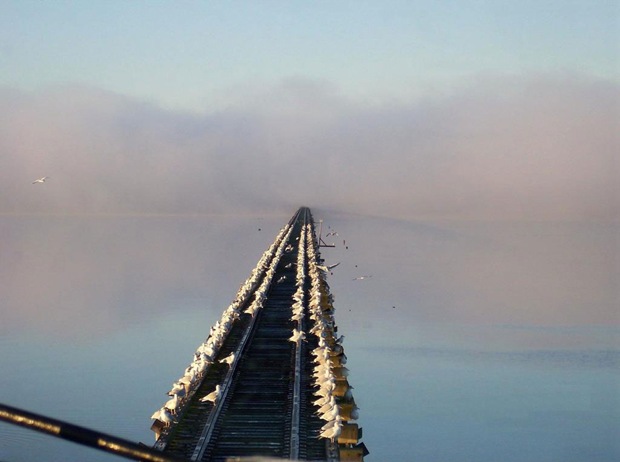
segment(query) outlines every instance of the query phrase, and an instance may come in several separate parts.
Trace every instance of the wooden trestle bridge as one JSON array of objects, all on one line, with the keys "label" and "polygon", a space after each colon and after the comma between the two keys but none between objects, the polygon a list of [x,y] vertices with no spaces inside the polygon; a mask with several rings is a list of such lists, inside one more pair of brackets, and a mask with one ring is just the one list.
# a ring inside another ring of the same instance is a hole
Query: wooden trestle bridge
[{"label": "wooden trestle bridge", "polygon": [[347,377],[346,359],[334,319],[333,299],[326,281],[327,268],[323,267],[310,209],[302,207],[279,233],[210,333],[209,337],[198,347],[191,364],[169,392],[170,398],[152,417],[156,441],[154,448],[169,456],[192,461],[223,461],[258,456],[284,459],[322,461],[361,461],[368,452],[361,440],[361,430],[355,422],[358,412]]}]

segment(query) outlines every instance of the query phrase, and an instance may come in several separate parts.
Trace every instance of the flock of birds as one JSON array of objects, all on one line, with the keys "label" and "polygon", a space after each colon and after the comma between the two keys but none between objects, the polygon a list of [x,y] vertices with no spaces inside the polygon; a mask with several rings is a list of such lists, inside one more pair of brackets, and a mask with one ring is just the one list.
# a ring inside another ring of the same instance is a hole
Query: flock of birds
[{"label": "flock of birds", "polygon": [[[152,414],[151,419],[158,421],[165,427],[169,427],[176,420],[183,408],[196,392],[210,365],[214,363],[221,347],[234,323],[241,316],[241,308],[246,305],[253,293],[255,297],[244,312],[254,317],[262,307],[281,256],[284,250],[283,243],[287,242],[292,230],[291,225],[286,225],[279,233],[274,242],[263,254],[247,280],[242,284],[234,300],[211,329],[208,337],[196,350],[193,360],[185,370],[183,376],[174,383],[168,394],[171,398],[159,409]],[[200,402],[211,402],[215,404],[221,397],[222,387],[217,384],[215,390],[200,398]],[[219,361],[232,367],[237,355],[233,352]],[[156,438],[160,437],[156,430]]]},{"label": "flock of birds", "polygon": [[[306,230],[308,270],[311,284],[308,306],[308,315],[312,322],[312,327],[308,333],[316,336],[318,343],[317,347],[311,352],[314,363],[313,374],[316,399],[313,404],[318,408],[317,414],[326,423],[322,426],[319,436],[334,442],[341,433],[345,420],[354,420],[358,418],[358,409],[353,400],[350,387],[343,393],[336,394],[337,379],[348,375],[348,370],[344,366],[346,359],[342,345],[344,335],[336,339],[333,301],[333,297],[329,292],[328,286],[325,280],[330,267],[321,266],[317,264],[317,252],[309,225]],[[341,402],[348,402],[351,410],[346,417],[341,412]],[[300,285],[296,294],[302,293]],[[295,316],[295,304],[293,310]]]},{"label": "flock of birds", "polygon": [[[358,418],[358,409],[352,398],[350,387],[343,393],[335,393],[338,379],[349,375],[345,366],[346,358],[342,344],[343,336],[336,338],[334,317],[333,298],[324,279],[332,267],[317,265],[317,250],[310,225],[306,225],[299,238],[296,268],[296,291],[292,297],[291,320],[294,324],[289,341],[298,345],[310,335],[317,337],[318,345],[312,352],[314,366],[313,372],[316,413],[325,422],[320,431],[319,437],[335,441],[341,433],[344,422]],[[263,306],[283,252],[291,252],[295,247],[287,243],[293,227],[289,224],[282,229],[269,249],[265,252],[247,280],[242,284],[234,300],[212,328],[208,337],[196,350],[193,360],[180,379],[175,382],[168,394],[171,398],[150,417],[167,427],[172,424],[197,390],[210,364],[214,362],[222,345],[232,326],[241,314],[241,307],[246,305],[253,292],[255,297],[243,312],[254,317]],[[199,398],[201,402],[215,403],[222,399],[223,389],[218,383],[214,390]],[[306,256],[308,263],[308,273],[310,277],[310,300],[305,300],[304,285],[306,280],[305,265]],[[238,355],[233,352],[219,361],[232,367]],[[310,317],[312,328],[307,332],[303,332],[304,316]],[[340,411],[344,401],[349,411],[344,417]]]}]

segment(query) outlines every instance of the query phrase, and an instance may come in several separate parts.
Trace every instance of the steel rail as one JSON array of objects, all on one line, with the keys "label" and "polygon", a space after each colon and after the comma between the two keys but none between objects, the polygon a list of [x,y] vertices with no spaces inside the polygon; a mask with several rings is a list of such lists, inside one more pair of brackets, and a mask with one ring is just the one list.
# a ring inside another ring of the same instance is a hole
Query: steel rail
[{"label": "steel rail", "polygon": [[[235,356],[233,362],[231,363],[225,379],[222,385],[222,392],[208,418],[199,438],[190,460],[195,461],[202,459],[208,444],[211,440],[216,422],[219,417],[231,387],[232,382],[237,370],[240,359],[251,335],[254,331],[259,314],[252,317],[235,352]],[[285,245],[287,245],[293,228],[291,226],[288,232],[281,242],[271,262],[272,267],[277,265]]]},{"label": "steel rail", "polygon": [[[301,340],[296,343],[295,350],[295,366],[293,390],[293,397],[291,423],[290,438],[290,459],[295,460],[299,459],[300,447],[300,430],[301,408],[301,384],[302,362],[302,342]],[[306,260],[306,229],[308,218],[307,209],[304,212],[299,240],[297,266],[297,279],[298,285],[301,279],[301,289],[303,290],[307,276],[305,272]],[[297,325],[298,329],[304,332],[303,328],[305,315],[304,315]],[[306,298],[305,295],[300,303],[304,306],[304,310],[306,310],[305,303]]]}]

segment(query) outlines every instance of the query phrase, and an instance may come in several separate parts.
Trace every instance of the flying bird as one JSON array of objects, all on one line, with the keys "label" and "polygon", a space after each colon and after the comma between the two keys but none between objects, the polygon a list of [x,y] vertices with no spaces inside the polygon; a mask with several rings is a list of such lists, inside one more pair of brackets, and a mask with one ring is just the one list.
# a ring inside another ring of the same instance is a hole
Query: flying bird
[{"label": "flying bird", "polygon": [[339,265],[340,265],[341,261],[337,263],[332,265],[325,265],[327,266],[321,265],[316,265],[318,269],[322,271],[327,272],[331,271],[331,270]]},{"label": "flying bird", "polygon": [[50,177],[44,176],[32,182],[32,184],[41,183],[43,183]]},{"label": "flying bird", "polygon": [[372,275],[364,275],[362,276],[358,276],[360,277],[353,278],[353,280],[362,280],[367,279],[372,277]]}]

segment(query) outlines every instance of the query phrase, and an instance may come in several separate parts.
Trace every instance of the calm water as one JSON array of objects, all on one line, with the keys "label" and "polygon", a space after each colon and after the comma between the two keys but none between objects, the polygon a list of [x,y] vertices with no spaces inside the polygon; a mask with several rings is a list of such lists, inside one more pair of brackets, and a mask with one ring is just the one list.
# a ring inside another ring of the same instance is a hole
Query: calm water
[{"label": "calm water", "polygon": [[[339,235],[325,239],[338,247],[322,251],[328,263],[343,262],[328,279],[336,300],[338,331],[344,335],[354,392],[371,461],[620,461],[620,322],[618,310],[620,279],[619,225],[560,223],[453,223],[407,222],[315,212],[315,219],[324,218],[324,231],[337,230]],[[232,218],[210,217],[0,217],[0,349],[0,401],[136,441],[153,443],[149,416],[167,400],[165,393],[190,361],[194,351],[289,216]],[[0,423],[0,461],[121,460],[95,451]],[[353,281],[360,274],[373,277]]]}]

